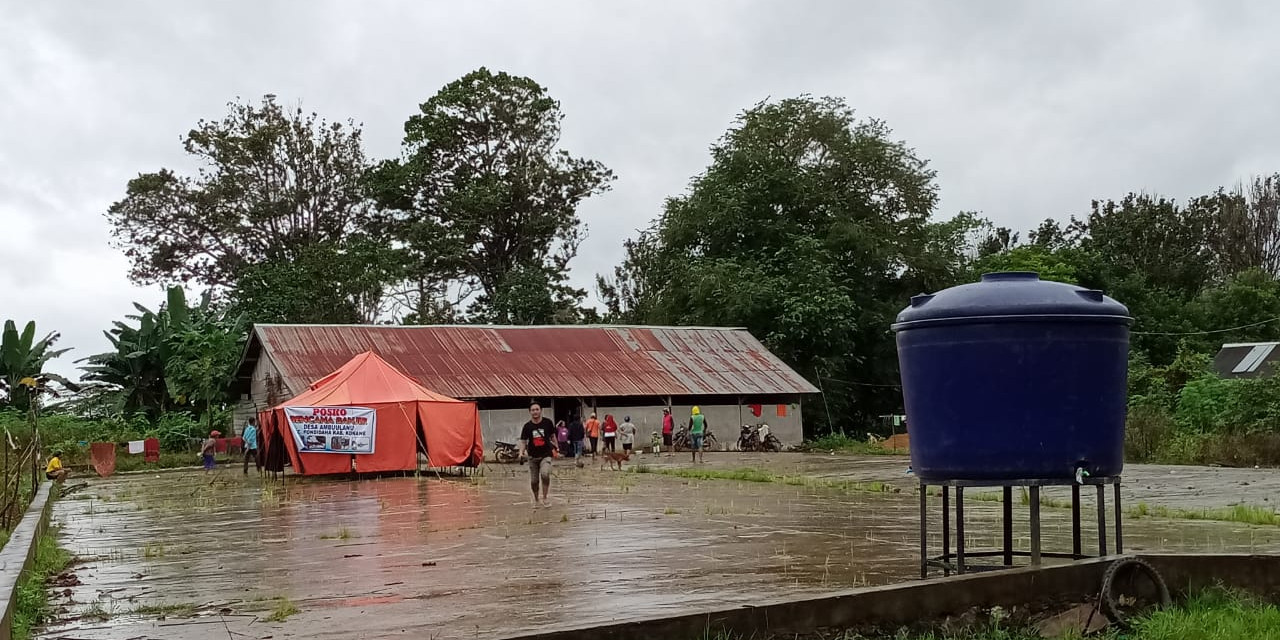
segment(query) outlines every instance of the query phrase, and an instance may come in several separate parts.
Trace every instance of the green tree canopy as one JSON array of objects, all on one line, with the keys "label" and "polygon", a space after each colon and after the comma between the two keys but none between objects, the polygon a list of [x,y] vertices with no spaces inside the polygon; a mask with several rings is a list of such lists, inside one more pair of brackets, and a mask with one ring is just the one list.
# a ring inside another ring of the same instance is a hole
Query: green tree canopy
[{"label": "green tree canopy", "polygon": [[[640,322],[744,326],[802,374],[822,385],[846,385],[826,397],[839,424],[850,425],[853,417],[898,409],[896,357],[888,325],[918,287],[952,283],[963,266],[961,240],[972,231],[977,219],[968,214],[940,224],[929,220],[937,198],[933,172],[880,121],[857,119],[851,109],[840,99],[804,97],[759,104],[743,113],[711,150],[711,165],[691,182],[688,193],[670,199],[650,230],[626,245],[626,260],[609,278],[599,278],[600,293],[614,318]],[[825,423],[825,412],[811,404],[816,421]]]},{"label": "green tree canopy", "polygon": [[[341,298],[343,303],[319,308],[333,310],[327,320],[343,323],[367,308],[360,299],[371,295],[380,298],[385,282],[369,282],[369,271],[362,260],[344,258],[365,238],[374,234],[374,206],[363,190],[362,178],[368,166],[361,144],[361,129],[353,123],[330,122],[298,108],[285,109],[269,94],[257,106],[246,102],[230,102],[228,116],[216,121],[201,121],[183,137],[184,149],[202,165],[194,176],[183,176],[169,169],[142,174],[128,183],[126,196],[108,209],[114,242],[131,261],[130,278],[139,283],[194,283],[230,294],[253,316],[258,307],[277,303],[274,289],[261,283],[290,279],[307,285],[302,297]],[[314,254],[322,250],[337,259],[317,260]],[[295,320],[290,315],[272,319]]]},{"label": "green tree canopy", "polygon": [[[568,263],[575,255],[584,231],[576,211],[583,200],[606,190],[614,175],[598,161],[573,156],[559,147],[563,115],[559,104],[533,79],[480,69],[440,89],[406,122],[402,159],[382,163],[371,175],[370,184],[379,201],[392,210],[388,226],[409,253],[409,278],[425,310],[417,310],[417,316],[432,315],[429,300],[441,295],[441,280],[459,279],[477,292],[470,311],[472,320],[499,322],[551,322],[566,305],[575,305],[586,293],[566,286]],[[539,300],[530,300],[532,282],[543,282]]]}]

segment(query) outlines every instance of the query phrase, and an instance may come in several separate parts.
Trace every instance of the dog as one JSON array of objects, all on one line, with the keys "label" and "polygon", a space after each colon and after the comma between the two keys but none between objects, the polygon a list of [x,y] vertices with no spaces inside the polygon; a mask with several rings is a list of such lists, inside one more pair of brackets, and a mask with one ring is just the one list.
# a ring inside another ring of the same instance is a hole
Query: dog
[{"label": "dog", "polygon": [[629,461],[630,455],[630,451],[624,451],[620,453],[616,452],[604,452],[601,454],[611,469],[612,469],[616,466],[618,470],[622,470],[622,466],[624,462]]}]

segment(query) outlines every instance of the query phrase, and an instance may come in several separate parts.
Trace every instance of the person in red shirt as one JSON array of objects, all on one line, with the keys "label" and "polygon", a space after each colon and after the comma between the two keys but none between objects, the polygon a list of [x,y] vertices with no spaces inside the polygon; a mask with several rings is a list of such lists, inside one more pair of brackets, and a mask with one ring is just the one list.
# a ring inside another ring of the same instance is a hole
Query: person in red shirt
[{"label": "person in red shirt", "polygon": [[602,428],[603,442],[603,450],[611,452],[616,452],[616,445],[618,426],[611,414],[607,414]]},{"label": "person in red shirt", "polygon": [[674,422],[674,417],[672,416],[670,408],[663,408],[662,431],[663,445],[670,457],[673,444]]}]

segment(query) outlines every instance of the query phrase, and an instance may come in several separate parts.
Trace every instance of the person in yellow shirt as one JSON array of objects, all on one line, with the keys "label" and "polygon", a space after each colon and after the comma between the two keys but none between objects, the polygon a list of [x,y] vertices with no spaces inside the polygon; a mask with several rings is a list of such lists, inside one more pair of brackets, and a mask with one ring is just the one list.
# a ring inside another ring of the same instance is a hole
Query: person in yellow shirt
[{"label": "person in yellow shirt", "polygon": [[49,461],[46,467],[46,475],[47,479],[61,482],[67,478],[68,470],[64,468],[60,459],[63,454],[61,451],[56,451]]}]

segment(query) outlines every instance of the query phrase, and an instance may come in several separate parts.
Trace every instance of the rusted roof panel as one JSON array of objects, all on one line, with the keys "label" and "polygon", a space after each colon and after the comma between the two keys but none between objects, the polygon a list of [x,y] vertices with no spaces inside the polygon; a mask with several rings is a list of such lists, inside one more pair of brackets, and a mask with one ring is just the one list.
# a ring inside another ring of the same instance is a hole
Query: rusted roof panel
[{"label": "rusted roof panel", "polygon": [[750,395],[817,393],[817,389],[772,354],[746,330],[717,328],[592,326],[517,327],[461,325],[437,326],[271,325],[257,325],[245,360],[257,359],[260,350],[266,350],[290,390],[297,393],[357,355],[370,350],[436,392],[460,398],[551,396],[585,396]]}]

